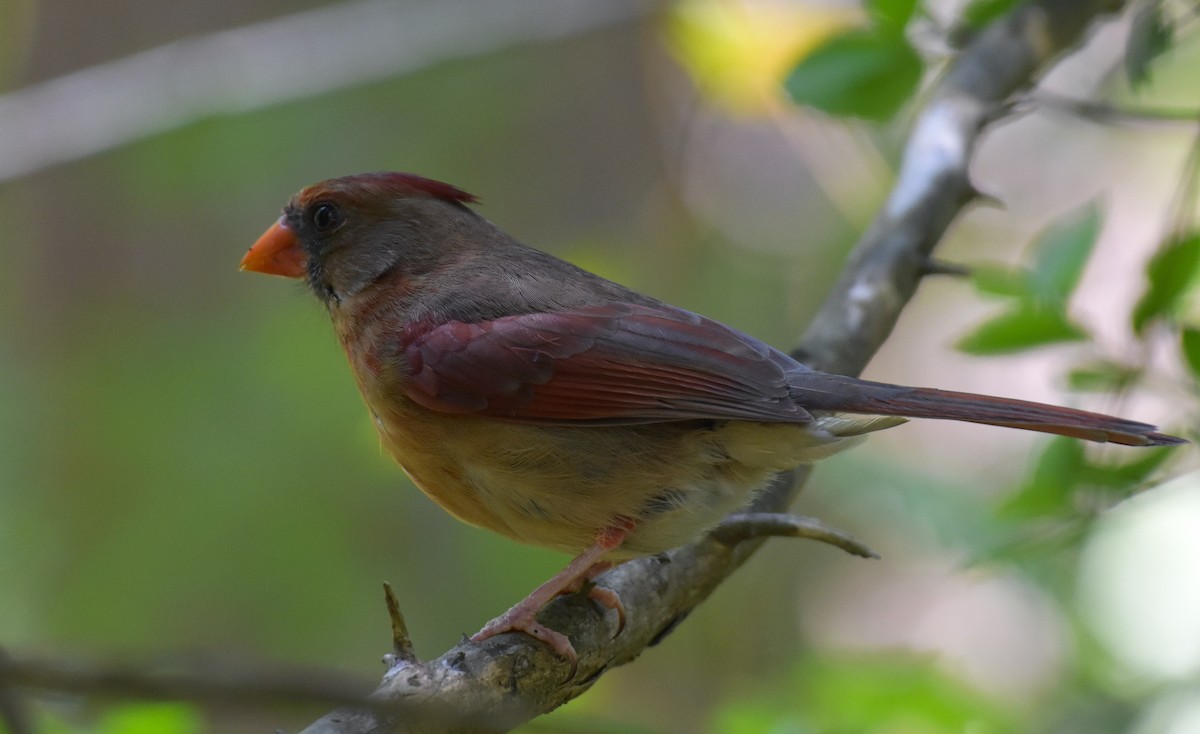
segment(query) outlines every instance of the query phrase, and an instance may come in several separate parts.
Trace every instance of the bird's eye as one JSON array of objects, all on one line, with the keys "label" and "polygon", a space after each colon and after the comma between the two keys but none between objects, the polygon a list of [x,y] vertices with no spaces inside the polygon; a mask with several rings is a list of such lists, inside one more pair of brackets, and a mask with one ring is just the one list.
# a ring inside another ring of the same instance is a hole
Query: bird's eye
[{"label": "bird's eye", "polygon": [[334,230],[343,223],[343,217],[341,211],[335,204],[328,202],[322,202],[313,207],[311,211],[311,221],[318,232],[328,232]]}]

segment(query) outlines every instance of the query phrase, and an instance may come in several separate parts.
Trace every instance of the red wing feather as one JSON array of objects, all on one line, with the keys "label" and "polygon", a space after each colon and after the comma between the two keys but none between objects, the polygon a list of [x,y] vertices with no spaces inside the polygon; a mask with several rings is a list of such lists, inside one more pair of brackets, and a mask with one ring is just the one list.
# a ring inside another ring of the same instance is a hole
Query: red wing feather
[{"label": "red wing feather", "polygon": [[419,333],[404,346],[410,371],[404,387],[409,398],[428,408],[444,412],[467,413],[525,422],[554,423],[635,423],[697,419],[735,419],[769,421],[806,422],[812,417],[789,397],[788,370],[797,367],[790,358],[767,345],[703,317],[671,307],[621,304],[560,312],[517,315],[477,323],[449,322]]}]

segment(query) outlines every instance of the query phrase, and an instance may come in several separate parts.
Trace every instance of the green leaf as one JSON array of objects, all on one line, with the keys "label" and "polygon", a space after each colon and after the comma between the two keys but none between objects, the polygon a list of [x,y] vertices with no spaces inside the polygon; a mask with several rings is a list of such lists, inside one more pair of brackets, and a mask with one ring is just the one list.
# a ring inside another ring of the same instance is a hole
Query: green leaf
[{"label": "green leaf", "polygon": [[1034,304],[1022,303],[1015,308],[985,322],[957,343],[956,348],[968,354],[989,355],[1012,353],[1053,343],[1082,340],[1088,336],[1085,330],[1069,321],[1061,310],[1038,307]]},{"label": "green leaf", "polygon": [[878,121],[887,120],[913,95],[919,83],[923,69],[921,59],[902,36],[868,31],[855,30],[832,38],[807,56],[793,69],[785,84],[787,90],[797,103],[811,106],[832,115],[857,117]]},{"label": "green leaf", "polygon": [[1044,449],[1032,474],[1020,489],[1001,504],[998,513],[1000,517],[1008,519],[1021,519],[1060,514],[1068,505],[1081,472],[1085,464],[1083,443],[1075,439],[1056,437]]},{"label": "green leaf", "polygon": [[1109,360],[1101,360],[1071,370],[1068,376],[1068,384],[1072,390],[1088,392],[1118,392],[1126,388],[1140,376],[1142,370]]},{"label": "green leaf", "polygon": [[1041,232],[1034,243],[1035,263],[1030,276],[1031,291],[1035,297],[1053,303],[1066,303],[1077,284],[1100,232],[1100,212],[1097,203],[1091,202],[1080,209],[1063,217]]},{"label": "green leaf", "polygon": [[882,32],[894,34],[902,34],[917,5],[916,0],[867,0],[867,9],[877,26]]},{"label": "green leaf", "polygon": [[981,29],[996,19],[1005,14],[1018,5],[1023,0],[975,0],[967,5],[962,11],[961,22],[972,29]]},{"label": "green leaf", "polygon": [[1172,30],[1163,17],[1161,2],[1148,2],[1140,5],[1134,13],[1126,43],[1124,59],[1126,74],[1132,88],[1136,89],[1149,80],[1151,63],[1159,56],[1169,49],[1172,41]]},{"label": "green leaf", "polygon": [[997,524],[1008,529],[1008,536],[1005,541],[970,559],[970,563],[977,565],[993,565],[1018,567],[1023,575],[1061,601],[1070,597],[1072,571],[1067,568],[1072,565],[1071,560],[1083,543],[1095,519],[1075,513],[1068,517],[1059,516],[1046,519],[1023,517],[1012,519],[996,519]]},{"label": "green leaf", "polygon": [[1200,265],[1200,233],[1193,233],[1167,241],[1149,262],[1147,269],[1149,284],[1135,308],[1132,320],[1135,333],[1140,335],[1148,324],[1159,317],[1172,315],[1176,307],[1188,290]]},{"label": "green leaf", "polygon": [[1092,464],[1086,461],[1084,443],[1073,438],[1055,437],[1042,452],[1032,473],[1019,490],[1000,505],[996,514],[1002,519],[1027,521],[1035,517],[1070,516],[1081,514],[1075,508],[1075,498],[1081,486],[1121,490],[1122,496],[1146,480],[1173,452],[1173,447],[1155,447],[1139,451],[1133,460],[1125,463]]},{"label": "green leaf", "polygon": [[1188,327],[1182,330],[1180,335],[1181,347],[1181,351],[1185,361],[1194,378],[1200,380],[1200,330]]},{"label": "green leaf", "polygon": [[974,287],[980,292],[992,295],[1007,297],[1024,297],[1028,294],[1030,287],[1029,283],[1031,276],[1028,270],[992,264],[972,266],[970,276]]},{"label": "green leaf", "polygon": [[1089,464],[1082,469],[1080,480],[1089,484],[1125,490],[1134,488],[1141,484],[1171,456],[1176,446],[1146,448],[1137,452],[1137,457],[1130,462],[1122,463]]},{"label": "green leaf", "polygon": [[1078,283],[1100,231],[1100,211],[1097,203],[1093,202],[1061,218],[1038,234],[1032,246],[1034,263],[1031,268],[1015,268],[991,263],[974,267],[971,274],[974,286],[981,292],[1007,297],[1014,297],[1031,302],[1028,308],[1062,305],[1067,301]]}]

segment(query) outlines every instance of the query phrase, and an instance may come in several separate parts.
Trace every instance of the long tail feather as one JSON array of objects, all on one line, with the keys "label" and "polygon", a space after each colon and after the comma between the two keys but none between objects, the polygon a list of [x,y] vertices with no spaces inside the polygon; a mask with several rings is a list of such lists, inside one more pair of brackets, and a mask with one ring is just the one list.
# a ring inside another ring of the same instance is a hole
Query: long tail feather
[{"label": "long tail feather", "polygon": [[1098,442],[1109,442],[1132,446],[1155,446],[1187,443],[1184,439],[1160,433],[1153,425],[1101,414],[1021,400],[926,388],[907,387],[815,372],[794,372],[789,382],[798,402],[806,408],[829,411],[964,421],[1049,433]]}]

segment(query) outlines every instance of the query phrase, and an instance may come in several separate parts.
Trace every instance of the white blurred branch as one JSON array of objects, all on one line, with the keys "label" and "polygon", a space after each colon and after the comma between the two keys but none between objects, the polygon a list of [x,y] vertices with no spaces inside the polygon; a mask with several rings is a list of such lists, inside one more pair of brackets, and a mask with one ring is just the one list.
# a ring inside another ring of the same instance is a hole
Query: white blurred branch
[{"label": "white blurred branch", "polygon": [[657,6],[648,0],[487,0],[426,0],[417,3],[392,0],[352,0],[254,24],[182,40],[82,70],[0,96],[0,181],[17,178],[53,165],[75,160],[206,117],[244,112],[413,71],[450,59],[478,55],[521,43],[568,37],[628,21]]}]

